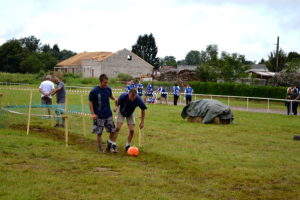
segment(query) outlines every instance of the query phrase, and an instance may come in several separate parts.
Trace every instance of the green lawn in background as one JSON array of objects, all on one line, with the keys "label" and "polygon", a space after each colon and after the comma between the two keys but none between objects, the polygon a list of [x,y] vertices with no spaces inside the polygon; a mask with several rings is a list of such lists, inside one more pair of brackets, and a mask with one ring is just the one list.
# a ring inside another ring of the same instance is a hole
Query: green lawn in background
[{"label": "green lawn in background", "polygon": [[[119,151],[117,154],[98,154],[95,135],[91,134],[92,121],[86,117],[87,136],[83,136],[82,117],[70,117],[69,148],[65,148],[64,129],[51,128],[51,119],[44,120],[39,117],[32,117],[30,133],[26,135],[27,115],[8,114],[5,128],[0,128],[0,199],[298,199],[300,194],[300,174],[299,141],[293,141],[293,135],[299,135],[299,117],[275,114],[233,111],[236,125],[194,124],[182,119],[180,115],[183,106],[156,104],[148,106],[140,151],[140,155],[136,157],[130,157],[123,151],[128,131],[127,126],[123,125],[117,142]],[[2,105],[23,105],[29,103],[29,91],[17,91],[9,90],[9,97],[2,96]],[[81,106],[81,96],[76,93],[68,93],[68,104]],[[39,102],[41,94],[37,91],[33,91],[33,100]],[[132,145],[138,146],[138,128],[132,141]],[[41,108],[34,108],[34,113],[41,113]],[[103,133],[104,144],[109,134]],[[84,96],[84,105],[88,103],[87,96]],[[27,110],[19,108],[23,113]],[[4,95],[6,90],[0,90]]]}]

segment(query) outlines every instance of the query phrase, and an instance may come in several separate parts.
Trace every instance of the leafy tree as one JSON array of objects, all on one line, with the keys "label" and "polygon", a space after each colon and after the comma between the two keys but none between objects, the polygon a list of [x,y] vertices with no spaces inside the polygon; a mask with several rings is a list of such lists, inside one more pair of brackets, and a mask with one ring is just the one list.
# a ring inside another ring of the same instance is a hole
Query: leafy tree
[{"label": "leafy tree", "polygon": [[265,62],[265,64],[268,70],[272,72],[276,72],[280,72],[281,71],[285,68],[285,64],[287,63],[287,57],[285,52],[281,49],[278,52],[278,67],[277,71],[276,70],[276,52],[274,51],[269,53],[271,54],[269,56],[268,54],[269,60]]},{"label": "leafy tree", "polygon": [[36,56],[41,62],[42,63],[45,65],[45,70],[48,71],[53,71],[55,66],[56,66],[57,62],[57,59],[51,56],[52,55],[48,52],[46,53],[42,53],[36,54]]},{"label": "leafy tree", "polygon": [[202,64],[198,66],[197,67],[195,71],[196,71],[196,76],[203,82],[217,82],[219,75],[213,66],[209,66],[209,64]]},{"label": "leafy tree", "polygon": [[300,67],[300,58],[294,58],[289,62],[288,63],[285,67],[285,72],[288,73],[297,73],[299,71]]},{"label": "leafy tree", "polygon": [[201,49],[200,56],[200,61],[199,62],[203,64],[206,64],[209,60],[208,55],[207,57],[207,52],[202,50]]},{"label": "leafy tree", "polygon": [[30,73],[37,73],[41,70],[45,70],[46,69],[46,65],[40,61],[40,60],[37,55],[39,54],[31,54],[28,58],[20,63],[20,68],[23,73],[27,72]]},{"label": "leafy tree", "polygon": [[53,51],[61,52],[60,51],[60,50],[58,46],[58,44],[54,44],[52,50]]},{"label": "leafy tree", "polygon": [[36,52],[40,51],[39,50],[41,45],[40,40],[41,39],[37,39],[35,36],[31,35],[33,36],[26,37],[19,39],[19,41],[21,45],[23,48],[27,48],[31,53]]},{"label": "leafy tree", "polygon": [[211,59],[207,64],[203,64],[197,67],[196,72],[196,76],[200,78],[203,81],[217,81],[218,79],[222,79],[226,82],[233,82],[238,79],[242,81],[248,76],[248,73],[245,71],[251,68],[247,65],[245,66],[242,61],[246,58],[244,57],[246,56],[235,53],[230,54],[224,51],[221,54],[221,58],[218,58],[216,53],[211,58]]},{"label": "leafy tree", "polygon": [[199,65],[200,61],[200,52],[196,50],[192,50],[186,55],[185,59],[186,65]]},{"label": "leafy tree", "polygon": [[136,42],[137,43],[132,46],[132,50],[131,51],[137,55],[142,58],[157,69],[159,68],[159,60],[157,56],[158,48],[157,48],[154,36],[153,37],[152,33],[149,35],[145,34],[144,36],[139,36]]},{"label": "leafy tree", "polygon": [[287,62],[291,62],[294,58],[300,58],[300,54],[299,54],[296,52],[289,52],[287,58]]},{"label": "leafy tree", "polygon": [[207,60],[211,60],[214,55],[218,55],[218,50],[219,52],[218,45],[216,44],[209,44],[211,45],[207,45],[206,48]]},{"label": "leafy tree", "polygon": [[29,50],[25,49],[23,49],[19,41],[20,40],[12,39],[10,40],[7,41],[7,42],[0,46],[0,71],[10,72],[11,73],[20,72],[19,69],[20,64],[23,60],[27,59],[26,58],[29,54]]},{"label": "leafy tree", "polygon": [[257,64],[264,64],[265,62],[266,61],[262,58],[260,62]]},{"label": "leafy tree", "polygon": [[77,54],[77,53],[70,50],[67,50],[65,49],[59,52],[60,54],[60,60],[65,60]]},{"label": "leafy tree", "polygon": [[51,51],[52,50],[49,44],[44,44],[41,48],[41,52],[46,53]]}]

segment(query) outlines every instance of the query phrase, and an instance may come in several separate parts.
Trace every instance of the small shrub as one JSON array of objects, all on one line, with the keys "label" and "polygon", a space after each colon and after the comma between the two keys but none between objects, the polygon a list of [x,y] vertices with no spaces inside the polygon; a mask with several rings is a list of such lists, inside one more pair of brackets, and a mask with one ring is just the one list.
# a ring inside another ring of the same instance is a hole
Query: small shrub
[{"label": "small shrub", "polygon": [[129,74],[120,73],[119,75],[118,73],[117,80],[120,81],[128,81],[133,80],[133,77]]}]

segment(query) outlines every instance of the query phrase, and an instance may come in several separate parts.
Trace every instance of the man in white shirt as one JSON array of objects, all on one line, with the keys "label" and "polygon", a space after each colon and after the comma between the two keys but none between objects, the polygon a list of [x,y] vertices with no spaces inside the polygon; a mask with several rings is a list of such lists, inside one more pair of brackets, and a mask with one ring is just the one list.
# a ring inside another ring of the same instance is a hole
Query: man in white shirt
[{"label": "man in white shirt", "polygon": [[[52,105],[52,98],[51,94],[54,90],[55,88],[53,82],[51,82],[51,75],[47,75],[46,78],[46,80],[42,82],[39,88],[39,90],[41,93],[41,100],[42,104],[48,105]],[[43,118],[45,118],[45,114],[46,108],[43,108]],[[48,110],[49,118],[51,115],[51,110],[49,107]]]}]

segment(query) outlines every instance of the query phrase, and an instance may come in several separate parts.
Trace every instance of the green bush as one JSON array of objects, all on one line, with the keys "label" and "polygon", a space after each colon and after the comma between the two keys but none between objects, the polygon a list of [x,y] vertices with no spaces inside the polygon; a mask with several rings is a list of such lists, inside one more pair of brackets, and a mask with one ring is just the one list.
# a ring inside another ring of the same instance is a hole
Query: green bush
[{"label": "green bush", "polygon": [[217,95],[238,96],[256,97],[269,98],[273,98],[284,99],[286,94],[286,87],[281,87],[263,86],[249,85],[238,83],[225,83],[203,82],[189,82],[190,86],[194,89],[194,93],[197,94],[208,94]]},{"label": "green bush", "polygon": [[133,80],[133,77],[129,74],[120,73],[119,75],[118,73],[117,80],[120,81],[128,81]]}]

